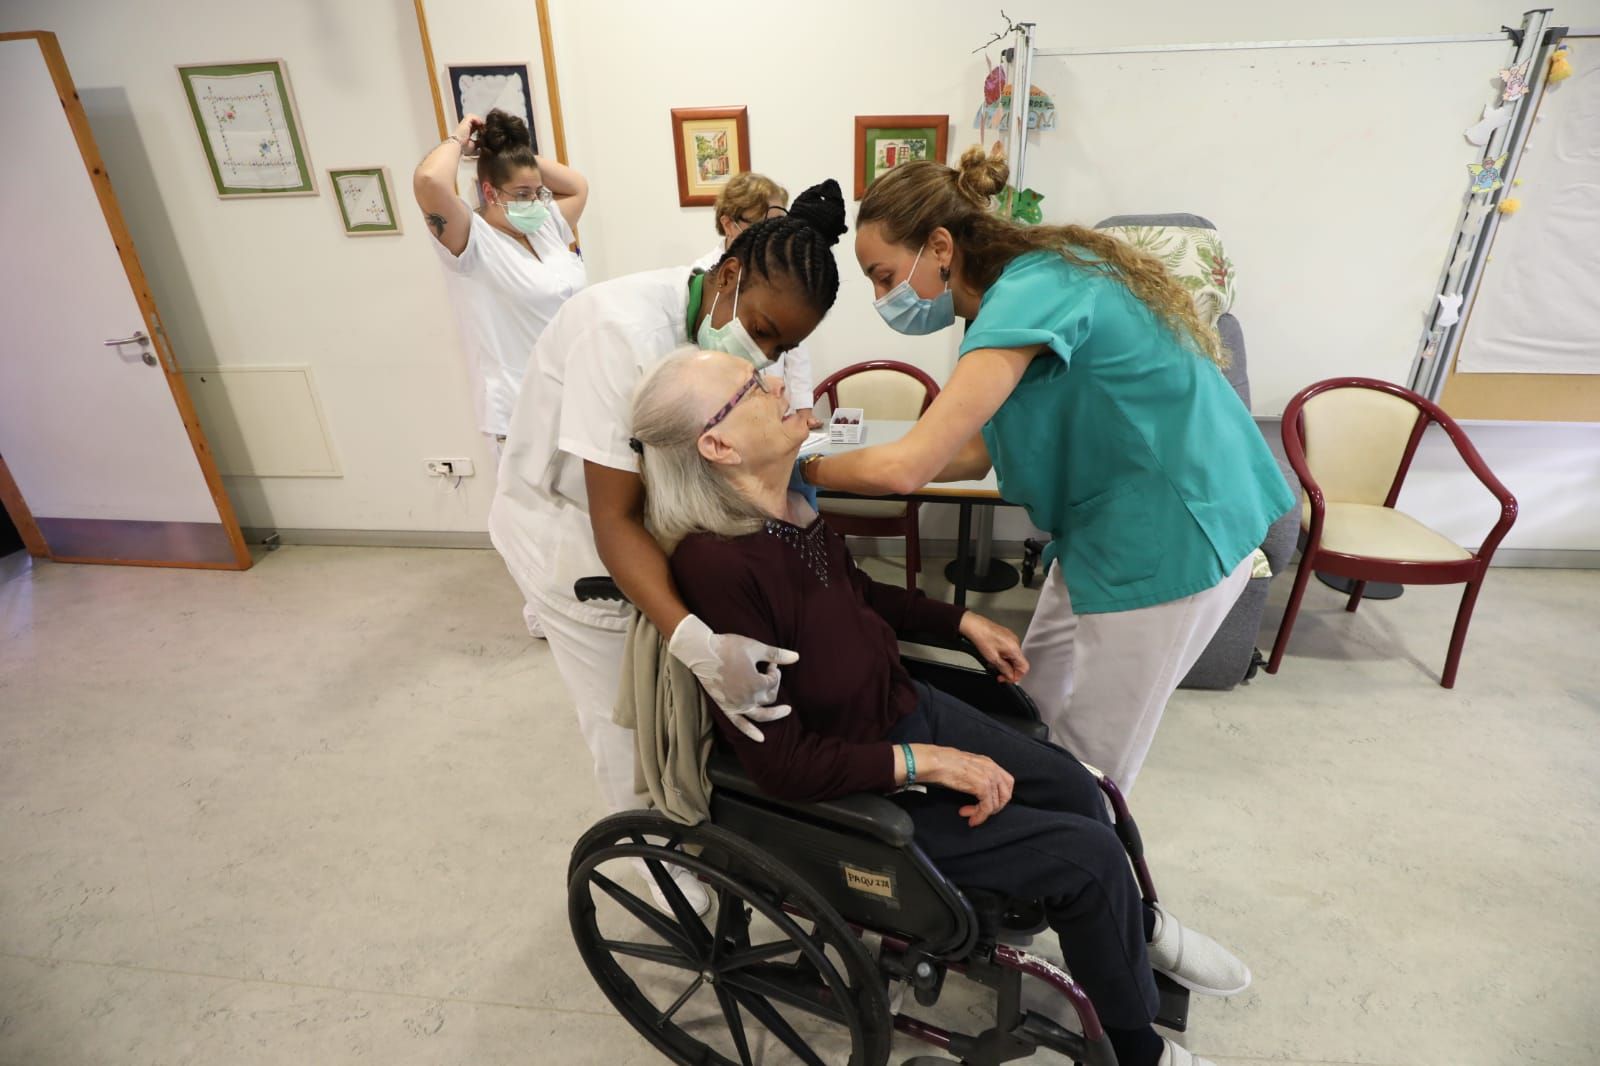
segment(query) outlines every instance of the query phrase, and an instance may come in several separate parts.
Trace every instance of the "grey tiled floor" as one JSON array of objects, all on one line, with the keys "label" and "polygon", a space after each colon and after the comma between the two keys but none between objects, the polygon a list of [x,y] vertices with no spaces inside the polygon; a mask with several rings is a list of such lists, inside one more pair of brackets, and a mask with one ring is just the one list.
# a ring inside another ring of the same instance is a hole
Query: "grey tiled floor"
[{"label": "grey tiled floor", "polygon": [[[0,562],[0,1063],[25,1066],[317,1063],[649,1063],[657,1060],[600,996],[572,947],[564,908],[563,875],[572,841],[599,813],[580,740],[547,649],[521,634],[516,591],[491,552],[284,548],[242,575]],[[1256,986],[1231,1002],[1196,1000],[1187,1044],[1220,1063],[1569,1064],[1600,1061],[1595,944],[1600,941],[1600,573],[1499,569],[1486,585],[1456,691],[1436,686],[1456,597],[1450,589],[1418,588],[1349,616],[1334,593],[1313,585],[1284,671],[1228,693],[1178,693],[1133,799],[1165,900],[1189,922],[1236,946],[1256,971]],[[1014,625],[1025,621],[1029,595],[1012,591],[988,607]],[[941,1010],[957,1020],[982,1004],[976,993],[955,991]],[[1287,581],[1278,581],[1266,625],[1273,630]]]}]

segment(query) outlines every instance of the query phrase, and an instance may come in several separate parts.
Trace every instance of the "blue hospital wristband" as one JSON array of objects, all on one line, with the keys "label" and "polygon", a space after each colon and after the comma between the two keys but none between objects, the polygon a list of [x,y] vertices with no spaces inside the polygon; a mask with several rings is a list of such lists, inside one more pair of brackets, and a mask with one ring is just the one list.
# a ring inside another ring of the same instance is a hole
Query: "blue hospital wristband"
[{"label": "blue hospital wristband", "polygon": [[909,785],[915,782],[916,778],[916,765],[913,753],[909,743],[901,743],[900,747],[903,753],[906,769],[906,784]]}]

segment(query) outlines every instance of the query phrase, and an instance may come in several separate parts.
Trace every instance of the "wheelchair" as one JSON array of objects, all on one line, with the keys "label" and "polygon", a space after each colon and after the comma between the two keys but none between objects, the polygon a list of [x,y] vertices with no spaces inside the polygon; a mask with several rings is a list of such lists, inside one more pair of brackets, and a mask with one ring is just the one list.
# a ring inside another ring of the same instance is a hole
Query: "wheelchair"
[{"label": "wheelchair", "polygon": [[[700,1066],[754,1066],[757,1062],[885,1066],[897,1031],[955,1057],[914,1056],[901,1066],[952,1062],[991,1066],[1051,1050],[1082,1066],[1116,1066],[1116,1057],[1088,996],[1062,968],[1026,948],[1046,924],[1040,902],[966,889],[947,880],[914,842],[911,816],[882,794],[859,794],[817,803],[790,803],[763,794],[730,753],[716,749],[707,768],[713,787],[710,819],[688,827],[650,810],[620,812],[596,823],[574,845],[568,869],[568,917],[576,945],[594,980],[621,1016],[670,1062]],[[901,655],[909,673],[1030,736],[1047,734],[1032,701],[1018,687],[1001,685],[971,645],[902,640]],[[944,1028],[891,1005],[891,987],[929,1009],[938,1002],[951,973],[994,992],[988,1025],[972,1034]],[[1095,771],[1146,904],[1158,900],[1137,827],[1116,784]],[[1189,992],[1158,972],[1158,1026],[1186,1029]],[[1052,989],[1077,1017],[1076,1031],[1024,1005],[1024,978]],[[714,902],[706,917],[698,916],[667,870],[670,865],[693,873]],[[585,578],[575,588],[579,600],[624,598],[609,578]],[[641,861],[672,913],[630,888],[637,865]]]}]

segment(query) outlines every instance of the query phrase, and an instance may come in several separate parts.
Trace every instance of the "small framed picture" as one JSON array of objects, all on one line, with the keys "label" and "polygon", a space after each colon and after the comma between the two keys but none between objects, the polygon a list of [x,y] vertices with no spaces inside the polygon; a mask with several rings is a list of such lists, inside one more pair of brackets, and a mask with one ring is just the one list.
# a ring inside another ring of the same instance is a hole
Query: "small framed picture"
[{"label": "small framed picture", "polygon": [[386,167],[330,169],[328,173],[335,192],[345,234],[352,237],[401,234],[400,220],[392,199],[390,178]]},{"label": "small framed picture", "polygon": [[895,167],[916,160],[930,160],[947,163],[949,115],[875,115],[855,117],[855,199],[860,200],[876,179]]},{"label": "small framed picture", "polygon": [[529,130],[534,152],[538,155],[538,144],[534,124],[529,77],[526,64],[447,65],[447,74],[458,122],[468,114],[486,116],[490,110],[498,109],[522,118]]},{"label": "small framed picture", "polygon": [[717,108],[676,108],[671,110],[680,206],[712,206],[723,186],[733,177],[751,169],[747,107],[741,106]]},{"label": "small framed picture", "polygon": [[181,65],[177,69],[218,197],[223,198],[316,195],[314,177],[283,60],[260,61]]}]

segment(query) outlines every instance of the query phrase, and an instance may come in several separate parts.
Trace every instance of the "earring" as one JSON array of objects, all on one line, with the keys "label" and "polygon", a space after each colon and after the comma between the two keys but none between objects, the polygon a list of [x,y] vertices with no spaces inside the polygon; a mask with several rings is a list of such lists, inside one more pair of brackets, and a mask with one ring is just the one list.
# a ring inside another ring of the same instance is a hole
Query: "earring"
[{"label": "earring", "polygon": [[948,282],[950,278],[950,270],[948,266],[941,266],[939,269],[939,277],[942,282]]}]

